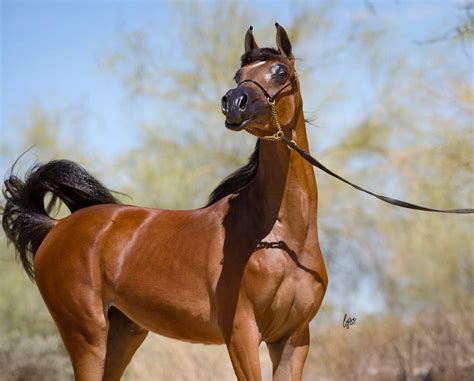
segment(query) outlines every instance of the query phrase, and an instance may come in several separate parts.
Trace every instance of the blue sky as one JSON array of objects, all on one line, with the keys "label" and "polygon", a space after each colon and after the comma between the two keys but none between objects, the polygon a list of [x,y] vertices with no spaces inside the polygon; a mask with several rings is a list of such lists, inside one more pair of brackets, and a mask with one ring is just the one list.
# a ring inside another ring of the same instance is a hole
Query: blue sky
[{"label": "blue sky", "polygon": [[[55,2],[33,1],[2,1],[1,6],[1,86],[0,123],[4,139],[13,141],[18,134],[18,120],[34,103],[39,104],[47,110],[62,109],[79,106],[86,116],[84,126],[91,135],[94,143],[100,146],[101,142],[107,141],[109,151],[113,153],[132,144],[136,138],[133,127],[151,112],[146,104],[130,103],[119,82],[101,68],[99,63],[107,50],[113,46],[120,32],[151,25],[161,33],[173,27],[171,13],[174,4],[169,2],[137,1],[63,1]],[[417,35],[421,38],[446,19],[446,13],[454,13],[452,3],[432,2],[374,2],[381,21],[388,26],[395,26],[396,32],[391,43],[395,45],[406,44],[404,33],[410,31],[409,40]],[[333,116],[322,114],[319,123],[326,125],[345,123],[358,115],[358,111],[367,106],[371,96],[370,85],[362,72],[343,64],[338,69],[340,74],[352,69],[351,82],[347,81],[354,92],[353,100],[340,105],[344,113],[332,112]],[[364,1],[347,1],[340,6],[336,16],[343,19],[356,14],[365,15],[368,11]],[[290,2],[256,2],[258,7],[274,14],[274,18],[284,23]],[[309,110],[313,110],[310,95],[306,105]],[[183,1],[179,6],[187,6]]]},{"label": "blue sky", "polygon": [[[98,141],[113,133],[112,150],[122,146],[123,140],[133,139],[134,134],[124,126],[133,126],[141,116],[134,113],[118,81],[114,81],[109,74],[104,72],[99,63],[105,56],[106,52],[117,40],[119,33],[152,24],[160,33],[168,29],[172,19],[170,9],[173,4],[168,2],[146,1],[63,1],[55,2],[33,1],[1,1],[1,90],[0,120],[2,132],[7,139],[13,139],[18,130],[14,124],[17,116],[22,115],[33,104],[38,103],[47,109],[62,108],[77,104],[83,105],[88,116],[87,123]],[[147,112],[138,105],[138,114]]]},{"label": "blue sky", "polygon": [[23,114],[33,103],[39,103],[47,109],[64,108],[78,103],[83,105],[90,117],[88,121],[99,140],[113,130],[117,142],[128,136],[126,128],[113,128],[126,125],[128,112],[122,112],[125,105],[125,96],[118,81],[113,81],[100,67],[99,63],[106,49],[113,43],[121,27],[129,29],[139,27],[151,20],[156,23],[167,23],[167,5],[141,3],[136,6],[130,2],[63,2],[55,3],[43,2],[2,2],[2,60],[1,65],[2,97],[0,121],[4,132],[17,133],[13,123],[17,116]]}]

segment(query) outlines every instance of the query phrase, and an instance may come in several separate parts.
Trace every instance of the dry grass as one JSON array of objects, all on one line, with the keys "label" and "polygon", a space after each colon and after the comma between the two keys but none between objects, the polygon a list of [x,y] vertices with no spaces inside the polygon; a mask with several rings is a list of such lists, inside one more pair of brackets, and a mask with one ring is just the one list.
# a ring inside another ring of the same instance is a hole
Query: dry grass
[{"label": "dry grass", "polygon": [[37,380],[60,381],[73,380],[72,368],[68,357],[64,349],[59,335],[53,335],[45,336],[37,335],[30,337],[24,335],[17,332],[14,332],[6,336],[0,338],[0,380],[11,381],[33,381]]},{"label": "dry grass", "polygon": [[[414,319],[409,324],[392,316],[362,317],[349,329],[343,328],[341,322],[317,325],[313,330],[311,350],[306,363],[304,375],[304,381],[314,380],[395,381],[452,381],[474,380],[474,327],[471,323],[471,314],[467,311],[463,313],[431,315]],[[136,355],[127,373],[127,381],[141,381],[156,379],[183,381],[226,380],[236,380],[225,347],[194,345],[179,342],[152,335]],[[262,344],[261,351],[261,358],[264,380],[271,380],[271,365],[266,348]]]},{"label": "dry grass", "polygon": [[[164,380],[183,381],[236,381],[225,345],[217,346],[198,345],[180,342],[155,335],[150,335],[136,354],[127,371],[125,380],[132,381]],[[271,364],[268,353],[263,344],[260,353],[263,373],[266,380],[271,379]]]},{"label": "dry grass", "polygon": [[[312,380],[337,381],[341,380],[368,381],[469,381],[474,379],[474,326],[472,322],[472,311],[421,316],[406,323],[392,316],[360,316],[356,324],[347,329],[342,327],[342,322],[323,323],[318,321],[313,329],[311,350],[307,360],[303,380],[308,381]],[[150,334],[146,341],[136,354],[126,373],[125,380],[132,381],[164,380],[181,381],[223,381],[235,379],[225,346],[207,346],[184,343]],[[72,380],[72,373],[70,363],[58,336],[37,336],[29,337],[19,333],[13,333],[0,339],[0,380],[16,381],[31,380]],[[271,365],[266,347],[262,345],[260,354],[264,380],[271,380]]]},{"label": "dry grass", "polygon": [[441,314],[421,316],[406,324],[393,317],[364,317],[348,330],[343,328],[342,324],[317,327],[312,344],[313,348],[308,359],[305,380],[352,380],[357,381],[384,380],[463,381],[474,380],[474,326],[472,322],[472,310],[461,313]]}]

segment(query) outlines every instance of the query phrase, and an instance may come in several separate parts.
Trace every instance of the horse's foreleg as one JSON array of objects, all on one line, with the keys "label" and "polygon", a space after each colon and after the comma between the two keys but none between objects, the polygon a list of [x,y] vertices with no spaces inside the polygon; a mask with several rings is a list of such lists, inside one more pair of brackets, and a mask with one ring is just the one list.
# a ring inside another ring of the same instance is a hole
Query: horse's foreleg
[{"label": "horse's foreleg", "polygon": [[121,377],[132,357],[147,336],[148,331],[144,329],[132,321],[116,308],[112,307],[108,312],[109,328],[107,342],[107,351],[103,381],[118,381]]},{"label": "horse's foreleg", "polygon": [[303,369],[309,348],[309,341],[310,337],[309,332],[309,328],[307,325],[303,330],[288,337],[286,337],[274,343],[267,343],[267,345],[273,365],[273,381],[301,381]]},{"label": "horse's foreleg", "polygon": [[235,373],[239,381],[261,381],[261,373],[259,355],[259,346],[261,341],[261,337],[257,325],[253,319],[240,318],[236,316],[233,323],[230,336],[226,338],[226,342],[228,350]]}]

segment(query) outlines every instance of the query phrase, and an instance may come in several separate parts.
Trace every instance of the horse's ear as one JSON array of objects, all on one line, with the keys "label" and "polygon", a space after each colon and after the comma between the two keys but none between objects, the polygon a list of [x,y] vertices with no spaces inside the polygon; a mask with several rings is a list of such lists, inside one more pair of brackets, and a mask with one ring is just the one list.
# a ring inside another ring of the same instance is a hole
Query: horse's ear
[{"label": "horse's ear", "polygon": [[258,46],[253,35],[253,28],[251,25],[245,35],[245,44],[244,42],[245,51],[246,53],[254,49],[258,48]]},{"label": "horse's ear", "polygon": [[284,54],[291,60],[293,59],[291,42],[290,41],[286,31],[285,30],[282,26],[277,23],[275,23],[276,29],[277,29],[276,40],[277,46],[280,53],[280,54]]}]

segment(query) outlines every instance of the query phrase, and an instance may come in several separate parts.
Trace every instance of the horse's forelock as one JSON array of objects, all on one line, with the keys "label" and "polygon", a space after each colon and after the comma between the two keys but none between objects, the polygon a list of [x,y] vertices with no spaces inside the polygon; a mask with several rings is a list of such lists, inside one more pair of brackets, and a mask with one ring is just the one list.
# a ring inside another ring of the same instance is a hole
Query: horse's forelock
[{"label": "horse's forelock", "polygon": [[241,65],[242,67],[258,61],[264,61],[272,59],[276,59],[278,60],[282,58],[281,54],[277,50],[273,48],[257,48],[243,54],[241,57]]}]

